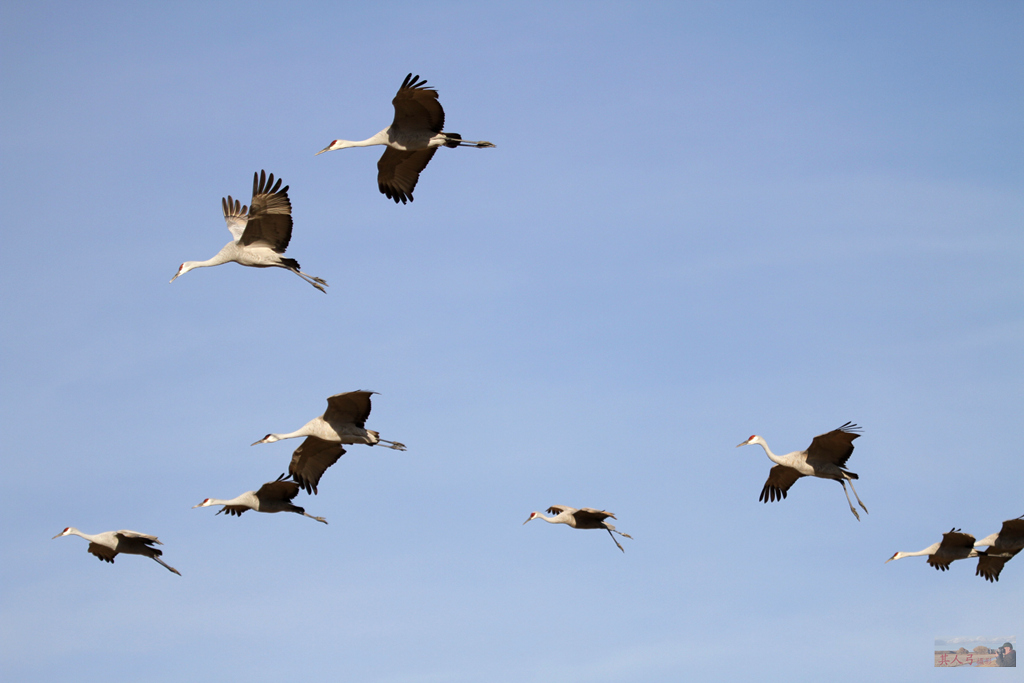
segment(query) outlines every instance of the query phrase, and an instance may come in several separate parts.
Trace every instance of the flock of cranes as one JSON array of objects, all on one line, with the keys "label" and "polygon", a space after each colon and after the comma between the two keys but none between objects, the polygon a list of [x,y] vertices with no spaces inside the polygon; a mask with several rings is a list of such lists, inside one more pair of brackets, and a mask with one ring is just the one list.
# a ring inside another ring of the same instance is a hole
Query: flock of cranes
[{"label": "flock of cranes", "polygon": [[[955,528],[944,534],[942,542],[937,542],[920,551],[912,552],[897,552],[885,562],[915,556],[928,556],[927,563],[938,570],[946,571],[954,560],[980,558],[976,570],[976,576],[981,576],[990,582],[998,581],[1004,565],[1024,548],[1024,516],[1004,521],[1000,531],[976,541],[974,536]],[[988,547],[988,550],[977,550],[982,547]]]},{"label": "flock of cranes", "polygon": [[[292,512],[326,524],[326,519],[311,515],[292,502],[302,490],[316,496],[322,476],[346,452],[343,445],[360,444],[406,450],[402,443],[386,440],[364,426],[370,414],[372,392],[359,390],[329,396],[327,410],[292,433],[271,433],[251,445],[305,437],[294,451],[286,474],[229,500],[207,498],[192,508],[222,505],[218,513],[239,516],[249,510],[267,513]],[[444,112],[435,89],[425,87],[426,81],[409,73],[392,101],[396,113],[390,127],[363,141],[335,140],[315,155],[334,150],[381,145],[388,147],[378,162],[378,185],[380,192],[397,203],[411,202],[419,177],[439,147],[495,147],[491,142],[463,140],[459,134],[444,132]],[[326,293],[327,281],[302,271],[297,260],[283,256],[290,242],[293,227],[288,189],[273,174],[254,173],[252,196],[247,207],[231,196],[222,199],[223,216],[233,239],[210,260],[183,262],[170,282],[193,269],[232,262],[256,268],[278,267],[292,272],[320,291]],[[814,438],[807,449],[776,456],[762,437],[754,435],[736,446],[760,445],[774,464],[758,499],[766,503],[784,500],[793,484],[802,477],[828,478],[841,484],[854,517],[861,519],[846,490],[847,482],[864,512],[868,512],[852,483],[859,476],[846,468],[859,428],[851,422]],[[1001,531],[976,542],[973,536],[954,530],[943,535],[943,540],[917,552],[898,552],[887,561],[926,554],[929,564],[944,572],[954,560],[979,557],[977,574],[994,583],[1005,564],[1024,547],[1024,517],[1005,521]],[[89,541],[88,552],[111,564],[118,553],[148,556],[175,574],[181,573],[160,559],[162,551],[152,546],[161,544],[157,537],[125,530],[89,535],[69,526],[54,538],[76,534]],[[552,524],[564,524],[575,529],[604,529],[623,553],[615,534],[631,539],[606,520],[616,517],[604,510],[553,505],[546,510],[553,518],[533,511],[524,524],[538,518]]]}]

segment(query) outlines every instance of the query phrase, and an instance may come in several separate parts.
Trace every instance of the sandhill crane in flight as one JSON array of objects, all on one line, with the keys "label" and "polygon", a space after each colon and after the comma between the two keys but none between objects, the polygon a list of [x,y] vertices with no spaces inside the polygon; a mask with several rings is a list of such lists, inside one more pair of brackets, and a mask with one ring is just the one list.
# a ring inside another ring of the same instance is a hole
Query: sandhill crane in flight
[{"label": "sandhill crane in flight", "polygon": [[549,518],[536,511],[531,513],[529,517],[523,524],[538,518],[552,524],[565,524],[576,529],[605,529],[620,550],[624,553],[624,549],[614,537],[613,532],[627,538],[633,539],[630,535],[620,532],[610,523],[603,521],[609,518],[616,519],[614,514],[605,511],[588,508],[576,509],[571,507],[554,505],[548,508],[547,512],[556,516]]},{"label": "sandhill crane in flight", "polygon": [[324,518],[313,516],[305,512],[304,508],[290,503],[300,491],[300,487],[298,483],[291,481],[283,481],[284,474],[275,481],[266,483],[257,491],[248,491],[230,500],[224,500],[208,498],[192,508],[218,505],[225,506],[215,514],[227,513],[229,515],[239,516],[248,510],[253,510],[266,513],[289,512],[297,513],[323,523],[328,524]]},{"label": "sandhill crane in flight", "polygon": [[846,484],[848,480],[861,507],[868,512],[853,486],[852,480],[859,478],[857,474],[846,470],[845,465],[854,449],[852,441],[859,437],[857,425],[848,422],[839,428],[815,437],[806,451],[797,451],[779,456],[772,452],[762,437],[753,435],[736,447],[754,444],[761,445],[770,460],[777,464],[772,469],[758,499],[766,503],[786,498],[789,488],[801,477],[810,476],[838,481],[842,485],[852,512],[856,518],[860,519],[846,491]]},{"label": "sandhill crane in flight", "polygon": [[1000,531],[990,535],[974,543],[975,548],[988,546],[988,551],[979,551],[979,561],[976,574],[991,582],[998,581],[1003,566],[1024,548],[1024,516],[1018,518],[1004,521]]},{"label": "sandhill crane in flight", "polygon": [[915,552],[898,552],[885,561],[887,562],[913,556],[928,556],[928,564],[942,571],[948,570],[951,563],[956,560],[978,557],[979,553],[974,547],[975,539],[973,535],[964,533],[955,528],[948,532],[943,534],[943,540],[933,544],[923,550]]},{"label": "sandhill crane in flight", "polygon": [[222,209],[227,226],[234,239],[226,245],[212,258],[205,261],[187,261],[181,264],[178,271],[170,282],[194,268],[220,265],[232,261],[242,265],[260,268],[279,267],[291,271],[319,290],[326,293],[324,280],[304,273],[295,259],[283,257],[291,238],[292,230],[291,204],[287,193],[289,186],[281,187],[281,178],[275,184],[273,173],[266,177],[265,170],[254,174],[252,198],[248,208],[230,196],[222,199]]},{"label": "sandhill crane in flight", "polygon": [[336,140],[315,155],[344,148],[383,145],[388,147],[378,162],[378,183],[380,192],[397,203],[411,201],[420,174],[440,146],[452,147],[467,146],[480,148],[495,147],[492,143],[484,141],[464,141],[459,134],[441,132],[444,125],[444,112],[438,100],[438,94],[434,89],[425,87],[426,81],[409,73],[393,99],[395,114],[392,125],[364,141]]},{"label": "sandhill crane in flight", "polygon": [[316,494],[318,483],[325,470],[335,463],[345,452],[342,444],[366,444],[371,446],[381,444],[396,450],[407,450],[404,444],[381,439],[378,432],[365,429],[365,423],[371,411],[371,396],[377,392],[359,390],[335,395],[328,398],[328,408],[322,416],[313,419],[297,431],[285,434],[269,434],[251,445],[274,442],[295,437],[307,437],[294,452],[289,467],[289,475],[308,493]]},{"label": "sandhill crane in flight", "polygon": [[120,554],[129,554],[142,555],[152,559],[172,572],[180,576],[180,572],[160,559],[162,551],[151,546],[162,544],[157,537],[129,530],[109,531],[94,535],[85,534],[73,527],[68,527],[52,538],[73,535],[77,535],[89,541],[88,552],[94,555],[102,561],[113,563],[116,555]]}]

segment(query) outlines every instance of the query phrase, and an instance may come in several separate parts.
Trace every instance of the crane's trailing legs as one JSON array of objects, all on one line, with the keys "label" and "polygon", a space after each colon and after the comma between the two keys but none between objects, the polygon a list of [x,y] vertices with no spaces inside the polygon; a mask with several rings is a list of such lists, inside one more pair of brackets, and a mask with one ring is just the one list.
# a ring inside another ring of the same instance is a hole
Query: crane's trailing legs
[{"label": "crane's trailing legs", "polygon": [[401,451],[406,451],[407,449],[405,445],[401,443],[397,442],[390,441],[378,438],[378,441],[374,444],[369,445],[382,445],[389,448]]},{"label": "crane's trailing legs", "polygon": [[307,274],[295,267],[293,268],[287,268],[320,291],[326,293],[324,287],[329,286],[327,282],[321,278]]},{"label": "crane's trailing legs", "polygon": [[849,479],[850,486],[854,493],[859,505],[864,509],[865,513],[869,513],[866,507],[860,499],[857,493],[853,484],[852,479]]},{"label": "crane's trailing legs", "polygon": [[619,532],[613,528],[605,527],[613,541],[620,550],[624,553],[624,549],[618,541],[614,537],[611,532],[617,533],[624,537],[632,539],[630,535],[620,532]]},{"label": "crane's trailing legs", "polygon": [[460,146],[466,146],[480,148],[493,148],[497,146],[491,142],[483,141],[470,141],[462,140],[458,134],[448,133],[442,133],[445,138],[445,146],[452,148]]},{"label": "crane's trailing legs", "polygon": [[151,556],[151,560],[152,559],[169,570],[173,573],[177,575],[181,576],[180,572],[176,569],[167,564],[158,557]]}]

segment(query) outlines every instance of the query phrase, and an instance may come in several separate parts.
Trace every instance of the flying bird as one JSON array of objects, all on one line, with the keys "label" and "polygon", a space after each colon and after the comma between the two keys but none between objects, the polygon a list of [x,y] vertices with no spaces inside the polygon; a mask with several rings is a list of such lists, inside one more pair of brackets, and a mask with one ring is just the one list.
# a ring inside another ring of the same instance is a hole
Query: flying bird
[{"label": "flying bird", "polygon": [[855,491],[852,480],[859,478],[857,474],[846,470],[845,466],[854,449],[852,441],[860,436],[856,431],[860,427],[848,421],[839,428],[827,433],[816,436],[807,450],[794,452],[779,456],[772,452],[762,437],[753,435],[736,447],[754,444],[762,445],[769,459],[777,464],[773,467],[758,499],[766,503],[786,498],[789,488],[801,477],[810,476],[838,481],[842,485],[853,515],[859,520],[859,515],[853,505],[846,490],[846,482],[849,482],[861,507],[867,513],[867,509]]},{"label": "flying bird", "polygon": [[115,556],[119,554],[127,554],[142,555],[152,559],[172,572],[180,576],[180,572],[160,559],[162,551],[151,546],[162,544],[157,537],[129,530],[109,531],[94,535],[85,534],[73,527],[68,527],[52,538],[55,539],[62,536],[77,535],[89,541],[88,552],[103,561],[114,563]]},{"label": "flying bird", "polygon": [[956,560],[978,557],[979,553],[974,547],[975,539],[973,535],[964,533],[955,528],[948,532],[943,534],[943,540],[933,544],[923,550],[915,552],[898,552],[885,561],[887,562],[913,556],[928,556],[928,564],[942,571],[948,570],[951,563]]},{"label": "flying bird", "polygon": [[459,134],[442,132],[444,125],[444,112],[438,100],[438,94],[434,89],[425,87],[426,81],[409,73],[392,101],[395,111],[394,120],[389,127],[363,141],[336,140],[315,155],[344,148],[383,145],[388,147],[378,162],[378,183],[380,192],[397,203],[411,201],[420,174],[440,146],[453,147],[465,146],[481,148],[496,147],[492,143],[484,141],[464,141]]},{"label": "flying bird", "polygon": [[224,500],[208,498],[192,508],[218,505],[225,506],[215,514],[226,513],[230,515],[240,516],[248,510],[267,513],[291,512],[303,515],[322,523],[328,524],[324,518],[311,515],[305,512],[304,508],[290,503],[300,491],[300,485],[293,481],[283,481],[284,474],[276,480],[263,484],[258,491],[248,491],[230,500]]},{"label": "flying bird", "polygon": [[371,446],[379,444],[398,450],[407,450],[404,444],[381,439],[378,432],[365,429],[365,423],[371,411],[371,396],[376,392],[360,390],[333,395],[327,399],[328,408],[322,416],[313,419],[297,431],[285,434],[269,434],[251,445],[270,443],[289,438],[307,437],[294,452],[289,467],[289,476],[309,493],[316,494],[318,482],[325,471],[345,453],[342,444],[366,444]]},{"label": "flying bird", "polygon": [[291,238],[292,230],[291,204],[287,193],[289,186],[281,187],[281,178],[275,184],[273,173],[266,177],[265,170],[254,174],[252,197],[248,208],[230,196],[222,199],[222,207],[225,220],[233,239],[212,258],[205,261],[187,261],[181,264],[176,274],[169,282],[195,268],[221,265],[233,261],[242,265],[260,268],[279,267],[291,271],[319,290],[326,293],[324,280],[304,273],[295,259],[283,257]]},{"label": "flying bird", "polygon": [[620,551],[624,552],[624,549],[614,537],[613,532],[627,538],[633,539],[630,535],[620,532],[610,523],[603,521],[609,518],[616,519],[614,513],[588,508],[576,509],[571,507],[554,505],[548,508],[547,512],[556,516],[549,518],[536,511],[531,513],[529,517],[523,524],[538,518],[552,524],[565,524],[576,529],[606,529]]},{"label": "flying bird", "polygon": [[976,574],[991,582],[998,581],[1003,566],[1024,548],[1024,516],[1018,518],[1004,521],[1000,531],[990,535],[974,543],[974,548],[989,546],[988,551],[979,551],[979,561]]},{"label": "flying bird", "polygon": [[976,576],[981,576],[990,582],[998,581],[1003,567],[1007,562],[1020,552],[1020,549],[1009,551],[1000,551],[989,549],[988,551],[982,550],[977,551],[979,561],[976,571]]}]

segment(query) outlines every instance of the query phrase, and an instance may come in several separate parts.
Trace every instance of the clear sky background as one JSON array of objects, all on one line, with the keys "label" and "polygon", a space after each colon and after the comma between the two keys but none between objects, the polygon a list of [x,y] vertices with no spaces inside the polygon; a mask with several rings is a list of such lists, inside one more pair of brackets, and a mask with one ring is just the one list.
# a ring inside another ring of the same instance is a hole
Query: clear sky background
[{"label": "clear sky background", "polygon": [[[938,573],[919,557],[883,564],[894,552],[922,550],[954,526],[982,538],[1023,512],[1020,430],[1024,395],[1024,5],[1018,2],[438,3],[34,3],[0,5],[3,297],[2,672],[8,681],[354,681],[372,683],[617,683],[768,678],[806,681],[931,680],[935,637],[1024,631],[1024,558],[1008,563],[997,585],[975,576],[975,560]],[[227,517],[191,507],[206,497],[231,498],[283,473],[297,441],[249,447],[268,432],[290,432],[324,411],[328,395],[357,388],[379,391],[367,426],[409,446],[407,453],[356,445],[322,478],[319,496],[296,499],[329,526],[290,514]],[[336,138],[365,139],[391,123],[391,99],[410,70],[438,89],[450,131],[496,143],[497,149],[440,149],[405,207],[377,193],[375,147],[313,155]],[[230,239],[221,216],[221,196],[249,197],[253,172],[264,168],[290,184],[295,226],[288,254],[332,285],[325,296],[288,272],[227,266],[196,270],[169,284],[181,261],[209,259]],[[757,501],[771,464],[759,447],[733,448],[754,432],[783,454],[850,420],[864,426],[849,464],[869,513],[856,522],[835,482],[801,479],[781,504]],[[159,535],[180,579],[143,557],[121,556],[112,567],[87,554],[82,538],[49,539],[69,524],[89,533],[126,528]],[[522,521],[553,504],[610,509],[628,538],[621,554],[604,533]]]}]

